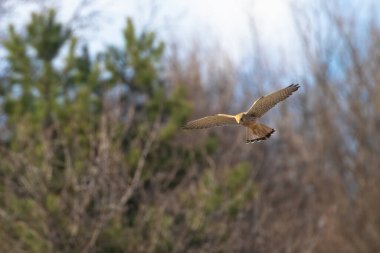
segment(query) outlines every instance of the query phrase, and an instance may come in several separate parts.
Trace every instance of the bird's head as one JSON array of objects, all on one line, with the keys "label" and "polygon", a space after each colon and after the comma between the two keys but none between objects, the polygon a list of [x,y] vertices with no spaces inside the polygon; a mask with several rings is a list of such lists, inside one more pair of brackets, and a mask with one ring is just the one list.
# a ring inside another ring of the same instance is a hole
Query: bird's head
[{"label": "bird's head", "polygon": [[235,117],[239,125],[240,124],[241,124],[242,121],[243,123],[244,117],[243,119],[244,113],[240,113],[235,116]]}]

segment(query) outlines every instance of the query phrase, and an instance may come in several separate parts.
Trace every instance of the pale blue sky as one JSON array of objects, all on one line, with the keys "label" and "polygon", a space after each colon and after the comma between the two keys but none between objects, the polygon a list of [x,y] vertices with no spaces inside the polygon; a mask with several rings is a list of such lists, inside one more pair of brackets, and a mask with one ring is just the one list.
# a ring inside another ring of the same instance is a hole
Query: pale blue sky
[{"label": "pale blue sky", "polygon": [[[174,0],[164,0],[160,2],[152,27],[163,28],[166,38],[177,40],[185,47],[196,39],[206,47],[212,47],[216,44],[228,50],[234,58],[240,58],[243,53],[243,48],[249,46],[252,34],[249,25],[249,18],[254,17],[259,29],[260,36],[268,46],[278,47],[282,47],[285,41],[288,41],[294,32],[290,15],[287,4],[288,0],[186,0],[182,1]],[[117,0],[112,2],[112,13],[117,13],[117,17],[129,15],[142,24],[148,22],[150,15],[149,7],[152,0],[134,1]],[[124,25],[124,19],[114,18],[114,22],[118,24],[114,27],[115,31],[113,34]]]},{"label": "pale blue sky", "polygon": [[[290,6],[293,2],[302,3],[306,7],[316,0],[96,0],[97,4],[91,8],[100,10],[100,20],[94,23],[90,29],[85,29],[78,34],[90,42],[91,49],[95,51],[102,48],[106,45],[122,43],[121,30],[125,25],[126,16],[131,16],[140,28],[147,27],[158,31],[165,41],[177,41],[179,47],[185,49],[191,47],[194,41],[199,42],[205,49],[212,48],[216,45],[227,51],[234,60],[238,62],[248,53],[252,44],[252,38],[253,34],[250,27],[250,22],[254,19],[257,29],[257,33],[266,52],[270,52],[271,56],[282,55],[291,59],[293,63],[297,64],[297,57],[301,57],[299,50],[298,37],[294,29]],[[45,0],[48,6],[52,5],[59,9],[60,18],[66,21],[71,17],[79,2],[78,0]],[[378,11],[380,1],[374,0],[333,0],[341,3],[344,8],[355,2],[357,6],[373,6],[372,11]],[[16,9],[13,19],[5,20],[22,24],[29,19],[28,13],[34,8],[23,5]]]},{"label": "pale blue sky", "polygon": [[[289,0],[182,0],[98,0],[96,7],[101,10],[100,28],[96,26],[82,34],[85,38],[91,41],[94,49],[100,48],[105,44],[114,44],[121,41],[121,30],[125,23],[125,17],[130,16],[141,26],[148,26],[159,31],[168,40],[176,40],[185,47],[197,40],[203,44],[212,47],[216,44],[229,51],[232,57],[239,59],[243,53],[243,48],[248,47],[251,42],[250,19],[254,18],[261,38],[267,47],[280,48],[285,51],[292,50],[290,41],[294,33],[292,22],[288,7]],[[67,20],[72,14],[78,4],[79,0],[51,1],[45,1],[59,8],[62,19]],[[10,20],[14,22],[23,23],[27,21],[29,11],[34,8],[24,7],[16,9],[17,19]]]}]

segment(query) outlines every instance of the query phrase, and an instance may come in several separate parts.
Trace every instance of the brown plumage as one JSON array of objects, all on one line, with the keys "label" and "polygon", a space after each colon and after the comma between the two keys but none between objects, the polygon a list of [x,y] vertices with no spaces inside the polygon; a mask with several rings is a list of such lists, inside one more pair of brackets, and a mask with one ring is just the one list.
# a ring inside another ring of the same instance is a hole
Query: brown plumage
[{"label": "brown plumage", "polygon": [[289,97],[291,94],[299,89],[299,84],[292,84],[287,87],[270,94],[266,96],[260,98],[255,101],[247,112],[242,112],[235,115],[222,114],[218,114],[202,118],[188,122],[183,128],[186,129],[199,129],[225,125],[241,125],[246,127],[246,143],[252,143],[258,141],[264,140],[270,137],[275,131],[275,130],[263,124],[257,122],[257,119],[264,115],[268,111],[281,101],[282,101]]}]

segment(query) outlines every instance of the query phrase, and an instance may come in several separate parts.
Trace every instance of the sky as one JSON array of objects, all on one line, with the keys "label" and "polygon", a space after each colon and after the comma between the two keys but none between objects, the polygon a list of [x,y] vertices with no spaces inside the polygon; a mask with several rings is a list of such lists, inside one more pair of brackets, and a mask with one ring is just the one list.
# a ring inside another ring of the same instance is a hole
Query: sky
[{"label": "sky", "polygon": [[[245,52],[244,48],[249,48],[253,36],[250,24],[251,19],[254,18],[261,38],[266,45],[270,47],[283,47],[283,42],[289,40],[294,32],[290,13],[287,4],[288,0],[258,0],[254,1],[250,0],[187,0],[183,1],[173,0],[168,0],[163,12],[168,13],[176,13],[175,9],[182,14],[176,23],[175,15],[172,20],[168,19],[169,24],[177,23],[177,25],[169,29],[176,38],[181,34],[187,34],[182,39],[183,44],[192,39],[199,40],[207,46],[213,47],[216,43],[226,50],[237,60],[243,56]],[[181,31],[180,34],[175,34],[175,31]],[[282,48],[286,50],[289,48]]]},{"label": "sky", "polygon": [[[244,48],[249,48],[252,38],[250,21],[254,20],[260,37],[267,48],[275,50],[292,51],[291,37],[295,34],[288,4],[292,0],[97,0],[97,4],[84,10],[90,11],[94,9],[101,10],[99,23],[81,33],[85,39],[91,42],[90,46],[96,50],[101,48],[106,44],[116,44],[121,42],[121,30],[125,24],[125,17],[130,15],[140,27],[146,27],[159,30],[166,40],[177,40],[182,47],[190,47],[194,41],[200,42],[206,47],[213,47],[216,43],[231,54],[232,59],[239,60],[245,53]],[[73,14],[80,1],[76,0],[54,1],[45,0],[48,5],[52,4],[59,8],[62,20],[68,20]],[[24,6],[16,9],[17,19],[7,21],[19,23],[25,23],[29,17],[28,13],[34,8]]]},{"label": "sky", "polygon": [[[176,42],[181,50],[190,49],[196,41],[204,50],[213,49],[216,45],[229,54],[234,63],[240,63],[250,52],[253,42],[252,21],[254,21],[256,32],[265,51],[270,53],[271,60],[278,58],[281,64],[280,56],[291,60],[294,65],[302,65],[302,55],[300,51],[299,39],[294,27],[291,7],[295,2],[306,7],[317,0],[93,0],[97,4],[85,5],[83,15],[94,10],[99,11],[97,18],[77,34],[89,44],[92,52],[100,51],[106,45],[117,45],[123,43],[121,31],[125,25],[127,16],[131,17],[140,29],[145,28],[157,31],[165,42]],[[70,19],[81,1],[77,0],[44,0],[48,6],[53,6],[59,9],[59,16],[63,22]],[[29,21],[29,13],[36,8],[32,6],[20,5],[6,22],[0,22],[0,32],[6,23],[10,22],[22,25]],[[359,6],[371,6],[370,3],[378,3],[372,10],[379,11],[380,1],[376,0],[332,0],[340,3],[344,10],[348,9],[349,3]],[[353,15],[357,15],[361,11],[354,9]]]}]

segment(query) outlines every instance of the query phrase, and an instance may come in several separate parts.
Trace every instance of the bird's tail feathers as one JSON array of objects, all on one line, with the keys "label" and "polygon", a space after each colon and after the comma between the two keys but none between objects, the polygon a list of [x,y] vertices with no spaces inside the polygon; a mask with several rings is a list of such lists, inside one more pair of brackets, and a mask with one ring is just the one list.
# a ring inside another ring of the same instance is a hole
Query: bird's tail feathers
[{"label": "bird's tail feathers", "polygon": [[255,125],[246,128],[246,143],[252,143],[264,140],[270,137],[275,131],[274,129],[267,126],[263,124],[257,123]]}]

